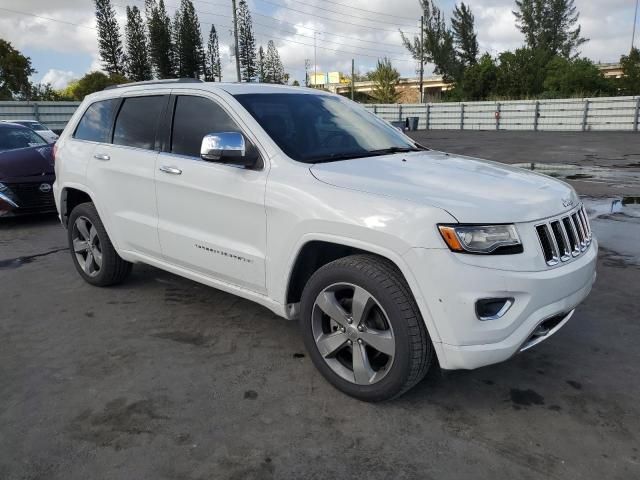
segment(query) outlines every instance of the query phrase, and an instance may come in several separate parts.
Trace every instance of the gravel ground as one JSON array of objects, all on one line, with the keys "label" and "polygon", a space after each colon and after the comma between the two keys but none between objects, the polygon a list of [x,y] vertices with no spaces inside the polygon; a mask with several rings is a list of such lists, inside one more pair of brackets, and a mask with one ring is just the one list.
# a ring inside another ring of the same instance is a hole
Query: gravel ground
[{"label": "gravel ground", "polygon": [[[138,266],[124,286],[96,289],[83,282],[72,267],[63,229],[52,216],[0,222],[0,479],[304,479],[308,478],[427,479],[632,479],[640,477],[640,332],[636,301],[640,279],[639,242],[640,222],[632,204],[615,203],[625,195],[640,195],[640,190],[584,180],[573,183],[588,202],[602,246],[596,288],[567,325],[551,339],[503,364],[443,375],[434,370],[421,384],[399,399],[385,404],[365,404],[340,394],[321,378],[305,354],[296,323],[282,320],[255,304],[150,267]],[[615,168],[624,161],[632,174],[640,157],[640,137],[622,134],[529,134],[498,132],[416,132],[419,139],[434,148],[510,162],[585,162]]]}]

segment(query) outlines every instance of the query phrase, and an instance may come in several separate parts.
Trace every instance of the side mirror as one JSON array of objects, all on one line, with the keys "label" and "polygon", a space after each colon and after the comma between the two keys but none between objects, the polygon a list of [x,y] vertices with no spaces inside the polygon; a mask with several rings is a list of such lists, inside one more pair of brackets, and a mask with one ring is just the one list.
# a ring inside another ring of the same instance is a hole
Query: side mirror
[{"label": "side mirror", "polygon": [[[249,167],[255,165],[257,158],[253,148],[248,148],[244,136],[238,132],[209,133],[202,139],[200,154],[201,158],[206,161],[225,163]],[[249,155],[248,151],[252,152]]]}]

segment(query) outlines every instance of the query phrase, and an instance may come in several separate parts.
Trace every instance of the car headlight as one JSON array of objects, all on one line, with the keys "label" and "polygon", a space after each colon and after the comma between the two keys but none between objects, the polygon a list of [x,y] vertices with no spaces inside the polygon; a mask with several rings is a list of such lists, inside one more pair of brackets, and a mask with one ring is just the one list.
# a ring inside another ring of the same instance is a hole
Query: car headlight
[{"label": "car headlight", "polygon": [[463,253],[482,254],[507,254],[522,253],[523,248],[516,229],[515,225],[468,225],[454,224],[452,225],[439,225],[438,228],[445,242],[452,251]]}]

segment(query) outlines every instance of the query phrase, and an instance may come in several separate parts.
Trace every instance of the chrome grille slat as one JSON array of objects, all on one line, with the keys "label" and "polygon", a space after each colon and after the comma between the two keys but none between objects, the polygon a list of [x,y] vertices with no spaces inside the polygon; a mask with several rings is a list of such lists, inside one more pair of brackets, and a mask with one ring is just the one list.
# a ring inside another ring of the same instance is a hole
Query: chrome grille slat
[{"label": "chrome grille slat", "polygon": [[592,240],[592,234],[586,211],[582,205],[567,214],[549,219],[535,226],[537,235],[544,255],[545,262],[550,266],[554,266],[569,261],[585,252]]}]

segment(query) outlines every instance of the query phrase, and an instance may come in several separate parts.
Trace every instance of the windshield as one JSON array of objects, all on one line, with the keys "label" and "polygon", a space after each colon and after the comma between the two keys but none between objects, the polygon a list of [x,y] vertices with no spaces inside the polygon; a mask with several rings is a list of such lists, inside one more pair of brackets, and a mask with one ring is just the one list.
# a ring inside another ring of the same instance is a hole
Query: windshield
[{"label": "windshield", "polygon": [[274,141],[288,156],[295,160],[308,163],[316,163],[423,149],[396,129],[372,114],[346,99],[335,96],[297,93],[239,94],[234,96],[250,114],[255,118]]},{"label": "windshield", "polygon": [[42,145],[47,145],[47,142],[37,134],[31,130],[24,128],[0,128],[0,151],[2,151],[32,147]]},{"label": "windshield", "polygon": [[37,131],[40,130],[46,130],[48,129],[41,124],[36,122],[18,121],[16,122],[12,122],[19,124]]}]

